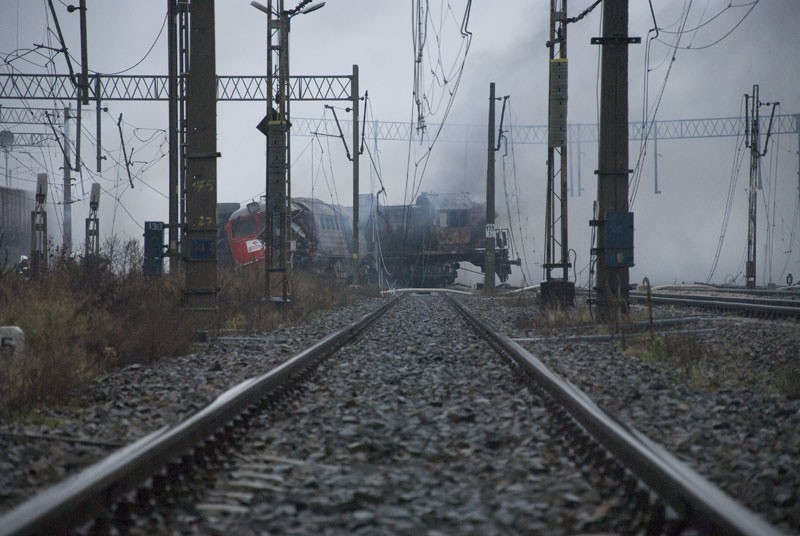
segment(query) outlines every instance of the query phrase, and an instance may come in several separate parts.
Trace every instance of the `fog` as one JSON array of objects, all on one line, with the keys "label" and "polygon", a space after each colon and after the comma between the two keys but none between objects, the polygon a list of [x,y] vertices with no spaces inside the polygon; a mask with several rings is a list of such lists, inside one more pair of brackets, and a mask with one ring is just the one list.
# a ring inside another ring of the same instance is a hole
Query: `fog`
[{"label": "fog", "polygon": [[[498,96],[510,96],[504,129],[547,123],[549,1],[472,2],[467,27],[471,35],[469,50],[460,30],[467,0],[428,2],[427,38],[419,68],[419,95],[426,102],[424,135],[413,140],[365,140],[380,166],[380,181],[366,151],[361,157],[360,191],[376,193],[383,186],[382,203],[408,203],[413,191],[466,192],[481,202],[485,196],[487,142],[432,141],[436,125],[476,125],[486,133],[489,84],[495,82]],[[800,4],[795,0],[686,2],[646,2],[631,2],[629,35],[642,37],[642,44],[629,46],[629,121],[737,117],[743,114],[743,95],[758,83],[762,102],[780,101],[779,114],[800,113],[800,35],[796,30]],[[659,140],[656,154],[651,141],[640,163],[640,141],[630,143],[630,169],[641,167],[637,192],[631,208],[635,215],[635,267],[631,269],[631,282],[647,276],[655,283],[706,281],[714,261],[733,180],[730,217],[712,282],[741,281],[747,233],[748,154],[737,136]],[[323,9],[293,18],[290,37],[291,75],[349,75],[357,63],[361,93],[370,93],[361,110],[368,121],[416,122],[419,111],[413,100],[415,65],[412,16],[416,3],[391,0],[328,0]],[[144,220],[167,220],[166,102],[106,102],[102,120],[103,172],[94,172],[95,115],[92,108],[83,115],[82,156],[85,164],[73,190],[73,235],[76,249],[82,240],[91,181],[103,186],[100,210],[101,241],[112,236],[140,238]],[[87,0],[89,68],[98,73],[166,75],[166,1]],[[773,136],[761,164],[764,184],[759,194],[758,283],[782,283],[790,272],[800,277],[797,231],[798,191],[798,133]],[[542,144],[507,143],[496,155],[498,225],[510,226],[527,283],[542,279],[547,148]],[[218,200],[245,202],[264,194],[265,138],[255,127],[265,113],[264,102],[219,102],[218,107]],[[2,73],[68,73],[63,55],[35,45],[59,48],[46,1],[0,0],[0,51],[3,57]],[[348,205],[352,203],[352,172],[340,139],[292,135],[292,193]],[[266,16],[242,0],[216,0],[217,71],[219,75],[264,75],[266,66]],[[589,39],[600,34],[600,7],[569,27],[569,124],[598,122],[598,48]],[[569,246],[574,250],[577,284],[587,284],[593,203],[596,198],[597,144],[570,144]],[[52,204],[61,200],[61,149],[54,143],[45,147],[15,147],[8,153],[12,185],[32,189],[37,172],[50,174]],[[55,7],[74,65],[80,61],[79,17],[56,0]],[[333,118],[322,102],[292,102],[293,118]],[[117,125],[120,114],[125,146],[132,154],[133,189],[127,178]],[[1,100],[0,106],[65,107],[66,102]],[[48,132],[49,127],[3,124],[0,130]],[[61,241],[60,204],[53,204],[54,242]],[[573,17],[594,2],[568,2]],[[339,121],[350,122],[350,114],[337,109]],[[655,154],[660,193],[655,193]],[[653,37],[654,18],[660,30],[657,40]],[[772,237],[771,256],[766,248],[766,237]],[[522,281],[518,270],[512,282]]]}]

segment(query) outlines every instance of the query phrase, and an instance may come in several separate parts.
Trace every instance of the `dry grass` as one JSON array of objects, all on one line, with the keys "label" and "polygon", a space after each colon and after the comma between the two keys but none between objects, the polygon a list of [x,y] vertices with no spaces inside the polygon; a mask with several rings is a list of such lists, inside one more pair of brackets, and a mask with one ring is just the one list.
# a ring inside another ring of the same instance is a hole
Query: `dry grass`
[{"label": "dry grass", "polygon": [[694,336],[687,334],[673,334],[662,336],[655,336],[652,340],[649,336],[641,335],[634,338],[625,351],[628,355],[633,355],[646,360],[659,362],[676,371],[687,379],[692,380],[697,380],[697,365],[710,357]]},{"label": "dry grass", "polygon": [[[351,304],[362,297],[379,297],[378,289],[371,287],[352,287],[338,280],[331,274],[312,272],[295,272],[291,278],[289,291],[291,302],[287,305],[265,301],[264,272],[261,268],[246,268],[241,270],[224,270],[219,273],[220,291],[218,298],[220,327],[225,330],[256,331],[270,331],[286,325],[296,324],[305,320],[314,312]],[[273,286],[273,296],[280,295],[282,288]]]},{"label": "dry grass", "polygon": [[594,322],[586,308],[580,307],[574,307],[570,308],[551,308],[543,309],[536,314],[532,319],[533,323],[532,329],[544,334],[548,334],[565,330],[592,325]]},{"label": "dry grass", "polygon": [[134,242],[124,245],[122,254],[116,258],[118,272],[106,255],[84,262],[56,257],[50,270],[31,280],[23,279],[7,271],[0,278],[0,325],[18,325],[26,334],[26,351],[21,355],[3,356],[0,368],[0,413],[20,411],[36,406],[64,401],[74,389],[109,368],[135,362],[148,362],[163,356],[177,355],[189,349],[191,332],[183,323],[176,309],[181,290],[175,278],[149,279],[141,275],[141,254]]},{"label": "dry grass", "polygon": [[790,399],[800,399],[800,349],[797,349],[795,357],[786,364],[778,368],[774,375],[773,380],[774,387]]},{"label": "dry grass", "polygon": [[782,359],[777,356],[772,356],[775,360],[774,365],[770,366],[754,361],[751,349],[746,345],[727,344],[720,346],[719,343],[708,345],[689,334],[672,334],[674,335],[657,336],[652,339],[643,335],[635,338],[633,343],[629,345],[626,354],[650,361],[658,362],[673,370],[695,388],[708,391],[723,389],[755,389],[765,393],[778,392],[791,399],[800,399],[800,350],[797,350],[794,358]]},{"label": "dry grass", "polygon": [[[36,279],[22,279],[9,270],[0,270],[0,325],[15,325],[22,328],[26,336],[26,351],[21,355],[0,355],[0,415],[8,415],[67,401],[71,395],[101,372],[132,363],[148,363],[160,358],[187,354],[195,340],[196,332],[180,305],[184,280],[182,275],[166,275],[161,278],[148,278],[141,273],[142,253],[137,241],[121,244],[113,240],[106,243],[100,257],[90,262],[62,258],[55,260],[49,270]],[[263,271],[221,271],[219,275],[219,327],[248,331],[263,331],[302,321],[315,311],[351,303],[363,295],[377,295],[376,291],[368,289],[355,290],[328,280],[316,274],[296,274],[293,278],[293,303],[288,306],[271,304],[263,300]]]},{"label": "dry grass", "polygon": [[518,295],[514,297],[505,297],[503,303],[507,307],[521,308],[515,319],[515,327],[528,334],[533,332],[543,336],[553,336],[580,329],[580,334],[586,335],[593,334],[626,334],[631,333],[631,323],[646,321],[649,317],[647,309],[628,309],[621,311],[618,317],[609,321],[600,321],[597,309],[588,307],[584,304],[577,304],[572,307],[543,307],[538,297]]}]

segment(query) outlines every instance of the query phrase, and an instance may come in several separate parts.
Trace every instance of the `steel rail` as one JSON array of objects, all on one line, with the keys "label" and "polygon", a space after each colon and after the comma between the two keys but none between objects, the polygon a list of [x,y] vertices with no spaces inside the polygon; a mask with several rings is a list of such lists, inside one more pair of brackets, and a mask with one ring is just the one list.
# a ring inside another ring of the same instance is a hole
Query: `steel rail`
[{"label": "steel rail", "polygon": [[517,365],[557,402],[562,405],[579,425],[610,452],[627,468],[693,527],[700,529],[703,533],[763,536],[783,534],[780,531],[740,504],[662,448],[638,432],[615,419],[601,409],[578,387],[549,370],[539,359],[507,337],[496,332],[486,323],[474,315],[466,306],[450,296],[445,296],[452,302],[475,331],[487,339],[499,350]]},{"label": "steel rail", "polygon": [[187,453],[285,384],[308,370],[314,365],[360,335],[391,307],[397,303],[400,298],[393,298],[351,325],[332,333],[265,374],[244,381],[219,396],[215,401],[175,426],[162,428],[111,455],[70,478],[40,493],[0,518],[0,535],[63,534],[99,515],[118,499],[164,469],[167,465]]},{"label": "steel rail", "polygon": [[[721,310],[727,310],[772,315],[777,316],[800,317],[800,306],[796,301],[775,299],[745,298],[698,295],[675,295],[653,294],[649,300],[653,303],[693,306]],[[631,292],[629,296],[632,301],[644,302],[648,301],[647,294]]]},{"label": "steel rail", "polygon": [[[800,298],[800,285],[769,288],[746,289],[745,287],[734,287],[727,285],[698,284],[702,289],[713,292],[724,293],[733,293],[745,295],[760,296],[782,296],[788,299],[795,299]],[[662,292],[666,289],[681,291],[681,286],[664,286],[654,287],[653,291],[658,293]]]},{"label": "steel rail", "polygon": [[[707,294],[704,293],[700,294],[676,292],[660,292],[656,291],[651,293],[654,296],[673,298],[685,298],[697,301],[716,301],[734,303],[761,305],[790,306],[797,307],[800,303],[790,297],[784,298],[777,298],[749,296],[723,296]],[[633,291],[630,294],[637,298],[646,297],[646,293]],[[710,292],[717,292],[716,289]]]}]

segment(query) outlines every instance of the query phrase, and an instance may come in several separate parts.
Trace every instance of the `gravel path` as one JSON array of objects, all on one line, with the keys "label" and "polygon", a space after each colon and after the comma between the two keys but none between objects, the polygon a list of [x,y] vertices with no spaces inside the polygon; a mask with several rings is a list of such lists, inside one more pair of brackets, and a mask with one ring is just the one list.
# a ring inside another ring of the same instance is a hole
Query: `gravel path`
[{"label": "gravel path", "polygon": [[[799,368],[800,328],[796,322],[748,320],[729,318],[693,322],[685,328],[711,327],[714,331],[697,336],[700,349],[713,348],[713,358],[697,361],[643,360],[620,350],[620,342],[566,340],[566,336],[587,334],[586,328],[549,326],[534,307],[517,307],[513,301],[466,298],[467,305],[511,337],[541,337],[524,343],[537,357],[582,388],[602,406],[659,442],[742,502],[789,533],[800,533],[800,401],[775,392],[773,379],[776,373]],[[261,458],[244,460],[242,470],[267,467],[285,480],[274,500],[284,506],[284,530],[304,532],[290,523],[301,503],[321,527],[332,521],[332,513],[305,496],[296,504],[283,500],[298,493],[298,483],[312,481],[335,490],[359,480],[366,503],[378,496],[392,503],[419,481],[443,475],[448,492],[425,497],[433,513],[452,499],[459,517],[448,519],[402,507],[393,513],[397,531],[424,518],[434,526],[504,527],[506,532],[533,530],[539,522],[566,532],[592,529],[607,508],[576,475],[563,468],[578,492],[564,490],[532,470],[519,475],[522,465],[494,465],[492,455],[479,459],[493,468],[481,476],[482,465],[458,465],[460,459],[443,446],[419,455],[440,457],[444,468],[400,470],[408,449],[414,449],[413,431],[420,428],[440,445],[453,444],[453,451],[496,455],[480,432],[458,432],[465,417],[471,429],[484,418],[477,408],[497,405],[494,420],[514,419],[500,445],[517,444],[530,461],[532,444],[547,439],[535,435],[536,425],[520,420],[532,403],[513,396],[504,404],[493,390],[474,398],[473,414],[449,417],[443,405],[438,416],[382,390],[392,379],[365,376],[345,407],[316,375],[313,392],[320,401],[306,415],[307,445],[315,445],[314,429],[334,416],[372,423],[374,431],[365,441],[351,437],[345,425],[337,441],[304,450],[266,434],[259,439]],[[194,355],[124,368],[96,381],[69,406],[41,412],[27,423],[0,423],[0,512],[8,510],[47,485],[79,470],[114,448],[166,424],[174,423],[244,378],[260,374],[325,335],[367,313],[379,300],[366,300],[357,305],[318,315],[306,325],[260,336],[216,341]],[[384,367],[399,386],[405,374],[416,381],[442,381],[446,371],[426,379],[421,373],[459,357],[435,351],[419,341],[408,340],[389,355],[377,354],[371,357],[415,369]],[[358,529],[371,534],[376,511],[351,508],[352,502],[345,501],[347,514],[335,516],[339,532]],[[551,483],[557,492],[543,500],[537,499],[530,477]],[[186,522],[210,521],[219,497],[208,496],[206,513]],[[486,490],[500,478],[510,480],[492,504]],[[396,460],[380,470],[372,468],[376,451]],[[659,314],[679,317],[700,316],[697,312],[666,308]],[[338,456],[364,457],[364,467],[342,463]],[[423,327],[437,333],[446,326],[428,320]],[[431,386],[428,404],[445,395]],[[380,410],[374,398],[383,392],[387,406]],[[462,339],[466,330],[461,327],[452,339]],[[489,366],[482,362],[469,365],[485,371]],[[466,355],[472,342],[461,340]],[[578,515],[562,512],[577,506]],[[388,499],[386,488],[397,488]]]}]

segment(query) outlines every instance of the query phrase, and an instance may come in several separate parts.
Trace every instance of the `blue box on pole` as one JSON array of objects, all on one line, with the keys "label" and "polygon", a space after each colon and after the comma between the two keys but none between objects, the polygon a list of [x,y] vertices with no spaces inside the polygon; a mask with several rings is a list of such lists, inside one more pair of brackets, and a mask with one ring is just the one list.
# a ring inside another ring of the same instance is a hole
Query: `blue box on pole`
[{"label": "blue box on pole", "polygon": [[149,276],[161,276],[163,272],[164,244],[164,222],[146,221],[144,228],[144,255],[143,274]]},{"label": "blue box on pole", "polygon": [[633,212],[608,212],[605,216],[604,229],[605,227],[605,263],[607,267],[616,268],[628,268],[634,266],[634,241],[633,237],[634,231],[633,216]]}]

